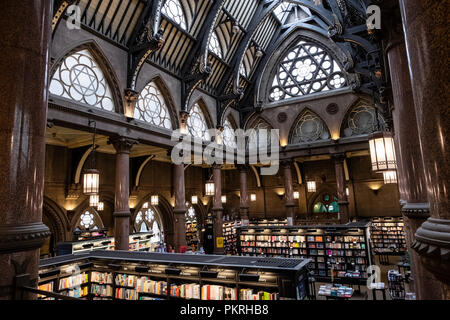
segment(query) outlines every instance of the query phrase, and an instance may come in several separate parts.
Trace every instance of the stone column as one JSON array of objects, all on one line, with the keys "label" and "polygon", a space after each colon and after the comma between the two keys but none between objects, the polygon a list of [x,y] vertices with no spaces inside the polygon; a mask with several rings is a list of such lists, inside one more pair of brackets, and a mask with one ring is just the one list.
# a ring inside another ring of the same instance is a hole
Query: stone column
[{"label": "stone column", "polygon": [[283,161],[282,164],[284,174],[285,196],[285,200],[286,214],[288,221],[288,225],[293,225],[296,217],[295,211],[296,205],[294,198],[293,182],[292,173],[292,161]]},{"label": "stone column", "polygon": [[175,251],[179,254],[181,247],[187,247],[186,236],[186,215],[187,207],[186,209],[185,186],[185,168],[183,163],[179,165],[174,165],[174,182],[173,180],[174,188],[175,205],[174,209],[175,223],[174,229],[175,235],[174,233]]},{"label": "stone column", "polygon": [[450,209],[449,202],[450,178],[449,157],[450,159],[449,138],[450,122],[448,105],[449,97],[447,68],[443,67],[448,59],[448,36],[447,5],[446,1],[425,2],[421,0],[400,0],[400,7],[402,15],[410,73],[423,160],[431,217],[416,231],[416,241],[413,246],[419,253],[426,267],[441,281],[445,283],[444,296],[450,298]]},{"label": "stone column", "polygon": [[337,187],[338,202],[340,210],[340,221],[344,224],[349,222],[349,205],[348,198],[346,192],[346,184],[345,173],[344,168],[345,154],[334,154],[333,157],[335,168],[336,179]]},{"label": "stone column", "polygon": [[395,131],[394,136],[396,147],[398,174],[398,182],[405,225],[406,237],[412,264],[412,276],[414,280],[414,290],[419,300],[442,299],[442,285],[425,268],[419,256],[411,247],[417,230],[426,220],[429,216],[429,205],[427,196],[426,185],[415,110],[406,50],[400,17],[393,17],[392,22],[389,26],[389,39],[386,51],[389,63],[394,107],[392,113]]},{"label": "stone column", "polygon": [[214,254],[224,254],[224,248],[219,248],[217,245],[217,240],[221,238],[223,239],[223,207],[221,199],[222,193],[221,165],[213,165],[213,179],[215,188],[215,192],[213,201],[213,205],[212,212],[213,210],[214,228]]},{"label": "stone column", "polygon": [[128,251],[129,247],[130,220],[131,214],[129,206],[129,197],[130,175],[129,171],[130,165],[130,152],[134,144],[137,144],[137,141],[123,137],[113,137],[115,138],[110,138],[109,143],[113,145],[116,150],[116,165],[115,188],[115,198],[114,225],[115,250]]},{"label": "stone column", "polygon": [[[36,287],[38,275],[39,249],[50,234],[49,230],[42,222],[42,214],[44,183],[45,158],[45,139],[48,81],[49,43],[51,35],[51,24],[52,0],[25,0],[23,1],[1,1],[2,17],[0,21],[0,44],[3,50],[0,62],[0,103],[2,115],[0,117],[0,251],[0,300],[14,298],[13,286],[16,276],[27,274],[30,281],[25,281],[26,285]],[[34,299],[34,294],[24,294],[23,299]]]},{"label": "stone column", "polygon": [[248,195],[247,178],[247,167],[243,165],[242,165],[238,167],[238,169],[240,173],[240,219],[248,221],[249,219],[249,199]]}]

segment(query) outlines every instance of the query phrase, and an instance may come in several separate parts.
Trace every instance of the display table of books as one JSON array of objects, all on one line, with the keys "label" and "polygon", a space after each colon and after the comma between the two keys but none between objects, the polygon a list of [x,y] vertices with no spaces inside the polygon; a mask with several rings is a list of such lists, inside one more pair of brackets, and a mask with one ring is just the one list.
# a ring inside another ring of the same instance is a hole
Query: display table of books
[{"label": "display table of books", "polygon": [[[303,300],[309,297],[308,273],[307,266],[311,261],[307,259],[259,258],[207,255],[171,254],[115,251],[94,251],[84,254],[70,255],[40,260],[39,285],[40,290],[53,292],[67,296],[89,300],[171,300],[182,299],[205,300]],[[39,298],[46,299],[43,293]]]},{"label": "display table of books", "polygon": [[326,285],[321,285],[317,295],[321,296],[326,297],[327,300],[338,299],[342,299],[346,300],[350,299],[353,295],[353,288],[340,285],[336,284],[330,284]]}]

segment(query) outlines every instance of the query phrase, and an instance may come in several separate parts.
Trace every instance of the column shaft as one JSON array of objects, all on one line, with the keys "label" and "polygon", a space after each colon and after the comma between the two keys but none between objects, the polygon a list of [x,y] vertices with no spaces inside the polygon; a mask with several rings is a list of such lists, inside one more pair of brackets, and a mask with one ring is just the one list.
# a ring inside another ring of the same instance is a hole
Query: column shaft
[{"label": "column shaft", "polygon": [[345,170],[344,169],[345,154],[339,154],[333,156],[335,167],[336,180],[337,186],[338,202],[340,210],[340,219],[341,223],[345,223],[349,222],[349,204],[346,192]]},{"label": "column shaft", "polygon": [[174,187],[175,205],[174,210],[175,220],[174,233],[175,251],[179,253],[182,247],[186,248],[187,245],[186,240],[186,211],[185,184],[185,173],[184,164],[174,165]]},{"label": "column shaft", "polygon": [[240,218],[243,220],[249,220],[249,199],[248,195],[247,178],[247,168],[244,166],[240,166],[238,169],[240,173]]},{"label": "column shaft", "polygon": [[414,281],[414,289],[418,299],[424,300],[437,299],[442,299],[442,289],[440,283],[425,268],[419,256],[411,247],[418,227],[425,222],[429,215],[429,205],[427,195],[425,178],[414,103],[405,44],[402,31],[401,20],[392,22],[396,26],[390,28],[389,44],[386,51],[389,62],[394,106],[392,113],[395,131],[394,137],[396,146],[398,173],[398,182],[405,224],[406,239],[412,262],[412,274]]},{"label": "column shaft", "polygon": [[289,226],[294,224],[296,214],[295,213],[296,204],[294,198],[293,180],[292,175],[292,162],[288,161],[282,163],[284,175],[285,194],[285,198],[286,216],[288,220]]},{"label": "column shaft", "polygon": [[115,201],[114,224],[115,250],[128,251],[129,247],[130,221],[131,214],[129,206],[129,197],[130,175],[129,171],[130,165],[130,154],[131,148],[138,143],[134,140],[123,137],[110,138],[110,142],[116,148],[116,162],[115,185]]},{"label": "column shaft", "polygon": [[[43,193],[44,189],[46,112],[47,108],[49,45],[51,34],[51,24],[52,0],[26,0],[22,1],[2,1],[2,17],[0,21],[0,44],[3,49],[0,61],[0,103],[2,114],[0,121],[0,203],[0,299],[13,299],[12,286],[16,275],[29,274],[31,281],[30,286],[36,286],[38,276],[39,248],[50,234],[49,230],[42,222]],[[25,294],[22,298],[29,299],[35,298],[34,294]]]},{"label": "column shaft", "polygon": [[213,201],[213,206],[214,230],[214,254],[224,254],[224,248],[218,246],[218,240],[223,239],[223,208],[221,199],[222,193],[221,165],[213,165],[213,178],[215,189],[215,193]]}]

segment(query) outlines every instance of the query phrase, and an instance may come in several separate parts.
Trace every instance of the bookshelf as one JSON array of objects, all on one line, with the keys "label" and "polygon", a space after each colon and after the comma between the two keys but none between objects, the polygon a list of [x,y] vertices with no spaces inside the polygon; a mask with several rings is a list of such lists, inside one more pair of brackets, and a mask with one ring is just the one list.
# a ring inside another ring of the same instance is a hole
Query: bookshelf
[{"label": "bookshelf", "polygon": [[225,254],[233,255],[237,255],[238,254],[237,249],[237,237],[236,228],[241,226],[241,221],[231,221],[223,223],[223,227],[224,245]]},{"label": "bookshelf", "polygon": [[[223,226],[224,244],[225,254],[234,255],[238,255],[237,244],[237,234],[236,229],[242,226],[242,220],[236,220],[234,221],[230,221],[224,222]],[[248,226],[287,226],[287,219],[253,219],[248,222]]]},{"label": "bookshelf", "polygon": [[73,296],[89,300],[127,300],[131,301],[144,300],[288,300],[307,300],[309,293],[307,266],[310,260],[273,258],[258,260],[253,258],[200,255],[191,255],[133,252],[93,251],[89,253],[65,256],[41,260],[39,275],[39,287],[46,288],[46,291],[52,291],[56,288],[74,289]]},{"label": "bookshelf", "polygon": [[310,259],[309,267],[317,281],[348,283],[361,283],[367,279],[367,269],[372,263],[372,258],[369,239],[369,229],[370,223],[361,222],[344,225],[324,226],[296,226],[274,227],[243,227],[237,228],[238,238],[238,251],[241,256],[276,257]]},{"label": "bookshelf", "polygon": [[376,218],[372,219],[372,223],[370,231],[370,238],[373,250],[375,254],[396,254],[403,255],[407,251],[406,240],[403,217],[383,217],[381,218]]},{"label": "bookshelf", "polygon": [[[73,242],[57,243],[57,256],[79,253],[84,253],[96,250],[114,250],[115,243],[113,237],[105,237],[107,238],[102,238],[90,240]],[[153,235],[152,231],[147,233],[143,233],[135,234],[129,236],[129,245],[130,251],[147,251],[151,250],[151,239]]]}]

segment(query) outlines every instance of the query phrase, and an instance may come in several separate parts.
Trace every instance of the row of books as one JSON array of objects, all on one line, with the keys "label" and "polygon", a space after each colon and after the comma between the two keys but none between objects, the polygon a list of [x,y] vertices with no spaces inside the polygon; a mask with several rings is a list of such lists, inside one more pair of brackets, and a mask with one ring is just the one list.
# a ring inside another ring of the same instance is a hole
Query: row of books
[{"label": "row of books", "polygon": [[147,277],[142,277],[137,280],[137,292],[142,293],[148,293],[160,295],[167,295],[167,290],[168,286],[166,281],[156,281],[152,280]]},{"label": "row of books", "polygon": [[86,286],[84,287],[80,287],[67,290],[61,293],[62,294],[71,297],[78,298],[82,298],[88,296],[89,292],[88,291],[88,287]]},{"label": "row of books", "polygon": [[256,292],[252,289],[241,289],[239,294],[240,300],[280,300],[279,293],[271,293],[263,291]]},{"label": "row of books", "polygon": [[68,289],[66,288],[71,288],[85,284],[89,282],[89,278],[88,273],[82,273],[80,274],[79,274],[64,278],[60,279],[59,284],[59,290]]},{"label": "row of books", "polygon": [[138,300],[138,295],[135,289],[117,288],[116,288],[114,297],[117,299],[124,300]]},{"label": "row of books", "polygon": [[[54,282],[50,282],[48,283],[39,285],[38,288],[38,290],[49,292],[53,292],[54,284]],[[38,295],[38,299],[43,300],[54,300],[54,298],[45,297],[44,295]]]},{"label": "row of books", "polygon": [[337,285],[323,285],[321,286],[320,286],[318,294],[321,296],[335,297],[348,298],[352,297],[353,293],[353,289],[349,287]]},{"label": "row of books", "polygon": [[113,282],[113,277],[112,273],[105,273],[93,271],[91,274],[91,282],[93,282],[101,284],[112,284]]},{"label": "row of books", "polygon": [[95,283],[91,284],[91,293],[96,296],[107,297],[112,297],[113,293],[113,287],[110,285],[106,285],[94,284]]}]

